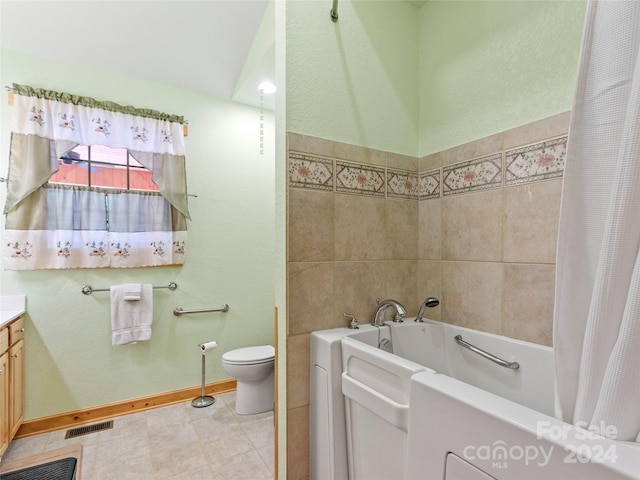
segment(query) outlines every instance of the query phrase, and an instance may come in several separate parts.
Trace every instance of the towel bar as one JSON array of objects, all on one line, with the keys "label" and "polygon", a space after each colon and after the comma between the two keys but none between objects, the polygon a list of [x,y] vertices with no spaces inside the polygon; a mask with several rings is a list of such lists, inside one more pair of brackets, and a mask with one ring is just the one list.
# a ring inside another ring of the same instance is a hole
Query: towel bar
[{"label": "towel bar", "polygon": [[[81,290],[84,295],[89,295],[93,293],[93,292],[102,291],[110,291],[110,289],[95,289],[90,285],[84,285]],[[151,288],[156,289],[167,288],[172,291],[176,290],[178,285],[174,282],[170,282],[169,285],[163,286],[154,286]]]}]

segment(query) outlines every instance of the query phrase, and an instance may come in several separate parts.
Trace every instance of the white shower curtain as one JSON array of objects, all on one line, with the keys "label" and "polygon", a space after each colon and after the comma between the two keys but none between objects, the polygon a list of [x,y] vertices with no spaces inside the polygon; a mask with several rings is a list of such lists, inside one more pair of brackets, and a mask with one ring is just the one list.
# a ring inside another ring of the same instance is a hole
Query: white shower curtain
[{"label": "white shower curtain", "polygon": [[561,206],[557,264],[554,330],[554,346],[556,354],[556,415],[565,421],[589,428],[609,437],[627,441],[640,441],[640,1],[589,0],[587,10],[576,100],[571,123]]}]

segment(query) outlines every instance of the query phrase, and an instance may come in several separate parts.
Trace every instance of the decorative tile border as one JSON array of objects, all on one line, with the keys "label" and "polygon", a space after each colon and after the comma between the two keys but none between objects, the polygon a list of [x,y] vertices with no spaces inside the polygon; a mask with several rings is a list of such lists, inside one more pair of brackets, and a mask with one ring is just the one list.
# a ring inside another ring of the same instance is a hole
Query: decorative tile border
[{"label": "decorative tile border", "polygon": [[288,172],[289,176],[289,187],[309,188],[323,190],[333,190],[333,161],[328,159],[299,153],[289,152]]},{"label": "decorative tile border", "polygon": [[505,185],[509,186],[549,179],[559,177],[563,175],[566,156],[568,136],[564,136],[559,138],[519,148],[506,151],[505,156]]},{"label": "decorative tile border", "polygon": [[385,169],[357,164],[336,160],[336,192],[362,194],[366,195],[381,196],[385,196]]},{"label": "decorative tile border", "polygon": [[392,169],[387,169],[387,197],[391,197],[413,199],[418,199],[419,193],[419,178],[417,173],[406,172]]},{"label": "decorative tile border", "polygon": [[459,163],[444,167],[442,180],[443,190],[443,196],[468,192],[472,191],[500,187],[502,184],[502,153],[497,153],[476,159]]},{"label": "decorative tile border", "polygon": [[438,198],[440,197],[440,169],[436,169],[425,172],[419,174],[419,200]]}]

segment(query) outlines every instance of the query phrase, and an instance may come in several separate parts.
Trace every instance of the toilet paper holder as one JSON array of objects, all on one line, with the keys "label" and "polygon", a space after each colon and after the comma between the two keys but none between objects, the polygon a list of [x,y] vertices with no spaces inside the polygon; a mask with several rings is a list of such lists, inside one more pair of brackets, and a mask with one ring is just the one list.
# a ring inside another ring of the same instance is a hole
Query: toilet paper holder
[{"label": "toilet paper holder", "polygon": [[208,341],[210,342],[205,342],[198,345],[202,355],[201,356],[202,362],[201,395],[192,400],[192,406],[197,408],[201,408],[209,406],[215,403],[215,398],[212,396],[205,395],[205,353],[210,350],[217,348],[217,343],[214,341]]}]

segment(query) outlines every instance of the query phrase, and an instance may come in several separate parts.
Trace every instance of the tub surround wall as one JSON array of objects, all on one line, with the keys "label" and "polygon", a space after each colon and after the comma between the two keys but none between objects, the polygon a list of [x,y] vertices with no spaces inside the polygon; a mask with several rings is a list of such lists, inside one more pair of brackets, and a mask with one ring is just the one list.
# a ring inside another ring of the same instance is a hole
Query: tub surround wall
[{"label": "tub surround wall", "polygon": [[378,297],[395,298],[407,308],[409,315],[415,315],[422,301],[431,294],[441,299],[440,306],[427,310],[426,316],[449,323],[546,345],[551,345],[557,227],[569,116],[568,112],[420,158],[365,148],[288,132],[288,335],[287,339],[288,477],[296,480],[308,476],[309,340],[310,332],[347,325],[343,312],[354,314],[360,322],[369,322]]},{"label": "tub surround wall", "polygon": [[551,346],[557,230],[564,163],[570,114],[563,113],[419,159],[421,169],[440,171],[442,176],[442,197],[419,202],[420,265],[440,274],[441,318],[445,322]]}]

